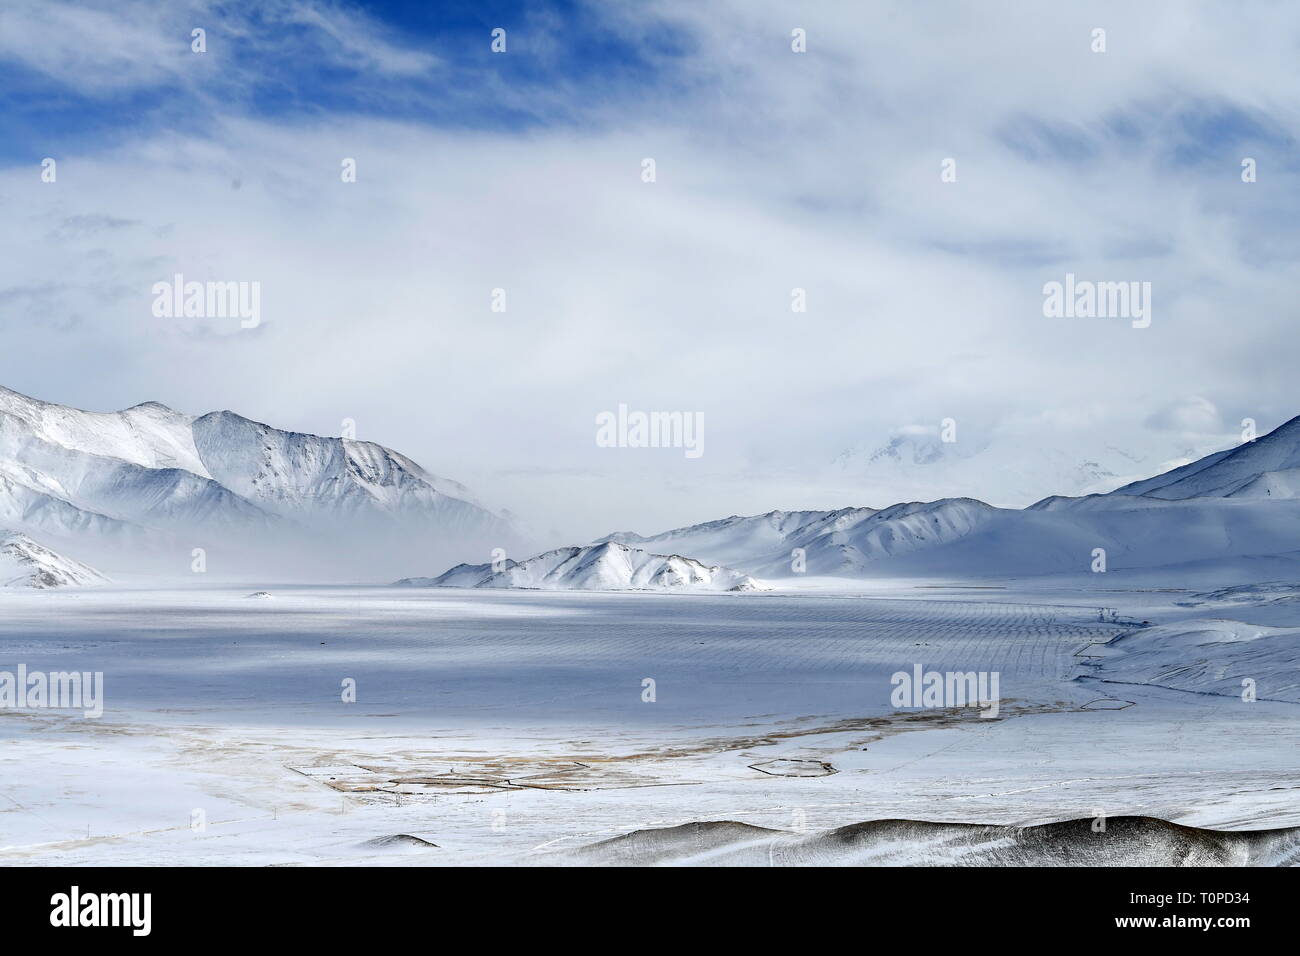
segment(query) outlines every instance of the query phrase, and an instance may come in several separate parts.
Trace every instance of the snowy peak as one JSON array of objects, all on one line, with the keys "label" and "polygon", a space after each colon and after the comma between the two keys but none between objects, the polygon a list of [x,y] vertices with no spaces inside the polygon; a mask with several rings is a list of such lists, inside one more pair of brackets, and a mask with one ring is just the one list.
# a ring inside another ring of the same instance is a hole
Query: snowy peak
[{"label": "snowy peak", "polygon": [[829,511],[775,512],[749,517],[735,517],[672,530],[648,538],[624,533],[601,540],[643,544],[656,550],[696,555],[700,560],[735,568],[764,577],[787,577],[797,574],[829,575],[857,573],[880,559],[935,547],[962,538],[974,531],[999,510],[976,499],[960,498],[925,502],[905,502],[882,509],[850,507]]},{"label": "snowy peak", "polygon": [[180,468],[203,477],[210,477],[203,468],[192,439],[190,418],[156,402],[149,402],[116,412],[91,412],[30,398],[0,386],[0,428],[18,431],[36,441],[85,454],[114,458],[147,468]]},{"label": "snowy peak", "polygon": [[[1072,573],[1092,573],[1097,548],[1105,550],[1113,572],[1178,567],[1248,568],[1257,565],[1288,565],[1300,552],[1300,421],[1298,417],[1260,438],[1107,493],[1074,498],[1052,495],[1023,510],[998,508],[976,499],[957,497],[905,502],[880,509],[850,508],[821,512],[777,512],[692,525],[648,537],[624,533],[603,538],[690,555],[767,579],[826,576],[868,577],[875,575],[919,576]],[[926,444],[911,442],[891,446],[894,453],[879,458],[932,464],[940,459],[920,453],[906,457],[902,451]]]},{"label": "snowy peak", "polygon": [[521,562],[505,561],[500,571],[494,571],[492,565],[460,565],[435,578],[408,578],[396,583],[401,586],[601,590],[692,590],[725,591],[762,590],[765,586],[746,575],[728,568],[706,565],[699,561],[678,555],[658,555],[610,541],[584,547],[568,547],[546,552]]},{"label": "snowy peak", "polygon": [[[417,546],[456,549],[464,539],[486,537],[503,544],[514,539],[510,523],[476,503],[462,485],[432,475],[406,457],[374,443],[284,431],[225,410],[193,418],[154,401],[115,412],[91,412],[30,398],[0,387],[0,520],[15,528],[60,536],[143,540],[163,534],[202,534],[218,540],[260,541],[273,530],[279,541],[301,541],[302,535],[338,537],[343,561],[353,549],[345,536],[365,533],[373,551],[385,547],[371,532],[407,537]],[[309,549],[313,559],[322,551],[319,546]]]},{"label": "snowy peak", "polygon": [[601,539],[596,543],[609,541],[660,552],[697,555],[703,560],[727,566],[744,567],[760,555],[766,555],[787,547],[789,541],[814,534],[817,528],[827,532],[875,513],[871,508],[846,508],[833,511],[775,511],[753,516],[737,516],[671,530],[649,537],[628,532],[616,533]]},{"label": "snowy peak", "polygon": [[1129,484],[1114,491],[1118,495],[1137,495],[1165,499],[1185,499],[1195,497],[1293,498],[1300,494],[1300,417],[1296,417],[1256,440],[1218,452],[1151,478]]},{"label": "snowy peak", "polygon": [[338,516],[378,513],[452,520],[456,526],[505,531],[506,523],[471,500],[463,486],[431,475],[410,459],[375,443],[279,430],[226,410],[201,416],[193,422],[194,443],[203,465],[217,481],[243,498],[279,515],[298,517],[323,512]]},{"label": "snowy peak", "polygon": [[858,574],[884,559],[925,551],[958,541],[974,532],[1000,510],[975,499],[959,498],[925,502],[899,503],[878,511],[870,509],[846,509],[831,520],[804,528],[788,538],[782,551],[755,567],[756,573],[772,576],[795,573],[822,574]]},{"label": "snowy peak", "polygon": [[[944,443],[937,432],[912,428],[891,436],[887,442],[865,455],[867,467],[876,466],[886,463],[897,464],[930,465],[946,459],[961,457],[954,452],[954,443]],[[840,455],[842,461],[849,461],[853,456],[853,452],[845,452]]]},{"label": "snowy peak", "polygon": [[91,586],[109,583],[109,579],[91,567],[47,548],[21,533],[0,531],[0,587],[44,589],[73,586]]},{"label": "snowy peak", "polygon": [[629,544],[634,543],[648,543],[667,540],[675,536],[715,534],[728,535],[770,532],[783,536],[808,523],[819,520],[839,512],[815,511],[787,512],[776,510],[764,514],[749,516],[734,515],[726,518],[668,531],[654,536],[644,536],[631,532],[616,532],[599,540]]},{"label": "snowy peak", "polygon": [[[87,413],[42,403],[14,403],[11,392],[0,414],[0,513],[11,526],[55,534],[141,532],[148,528],[197,525],[209,521],[259,520],[268,517],[208,477],[173,412],[158,420],[151,412]],[[186,457],[197,472],[171,464]]]}]

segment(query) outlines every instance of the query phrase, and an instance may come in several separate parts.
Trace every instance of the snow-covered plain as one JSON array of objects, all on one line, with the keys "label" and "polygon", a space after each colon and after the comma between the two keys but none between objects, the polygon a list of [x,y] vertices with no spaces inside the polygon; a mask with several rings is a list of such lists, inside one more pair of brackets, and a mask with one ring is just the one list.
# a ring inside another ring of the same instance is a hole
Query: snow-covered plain
[{"label": "snow-covered plain", "polygon": [[[628,532],[525,559],[466,565],[398,587],[277,586],[206,532],[254,513],[273,541],[281,524],[328,518],[317,548],[381,574],[384,560],[428,571],[439,542],[497,520],[407,459],[376,445],[279,431],[225,412],[192,419],[155,404],[98,415],[0,392],[0,516],[20,530],[52,520],[53,543],[12,535],[1,549],[0,623],[0,862],[289,864],[868,863],[1291,864],[1300,861],[1300,497],[1300,418],[1262,437],[1106,494],[1048,498],[1019,511],[968,498],[727,518],[646,536]],[[111,585],[80,559],[95,545],[116,561],[144,516],[196,532],[190,541],[149,539],[165,562],[232,585],[182,588]],[[35,710],[13,700],[13,674],[103,673],[103,699],[94,706]],[[978,700],[895,698],[896,676],[929,674],[967,674],[993,691]],[[386,547],[393,535],[429,545],[419,564]],[[250,539],[270,565],[311,571],[276,554],[260,532]],[[490,551],[458,546],[458,559]]]},{"label": "snow-covered plain", "polygon": [[[739,594],[279,587],[263,582],[270,599],[247,600],[251,589],[0,591],[0,669],[103,671],[106,712],[97,720],[52,710],[0,711],[0,862],[10,864],[428,864],[1008,862],[1295,862],[1295,833],[1229,838],[1127,817],[1235,832],[1300,828],[1300,717],[1294,678],[1296,618],[1275,589],[1231,596],[1131,588],[1112,575],[1100,591],[1093,580],[858,584]],[[890,675],[918,664],[933,671],[999,671],[1002,706],[995,720],[968,709],[898,709],[890,703]],[[1225,618],[1268,634],[1234,646],[1274,648],[1258,658],[1233,658],[1203,636]],[[1049,830],[847,827],[881,819],[1017,826],[1084,820]],[[1209,658],[1212,680],[1164,679],[1170,655]],[[1241,700],[1236,666],[1258,681],[1258,701]],[[356,680],[356,703],[342,701],[346,679]],[[1099,813],[1112,822],[1102,834],[1088,824]]]}]

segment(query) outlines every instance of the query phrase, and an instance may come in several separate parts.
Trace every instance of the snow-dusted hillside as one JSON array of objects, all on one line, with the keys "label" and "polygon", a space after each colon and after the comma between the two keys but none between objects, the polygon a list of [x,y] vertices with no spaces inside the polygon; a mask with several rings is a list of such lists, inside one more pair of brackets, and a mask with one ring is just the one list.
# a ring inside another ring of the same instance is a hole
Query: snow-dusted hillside
[{"label": "snow-dusted hillside", "polygon": [[1207,456],[1191,463],[1151,478],[1129,484],[1116,490],[1114,494],[1169,499],[1184,499],[1197,497],[1294,498],[1300,490],[1300,417],[1296,417],[1255,440]]},{"label": "snow-dusted hillside", "polygon": [[511,540],[510,522],[476,503],[463,486],[431,474],[410,459],[374,443],[288,432],[223,411],[192,418],[154,402],[111,413],[90,412],[36,400],[0,387],[0,522],[69,542],[90,539],[100,548],[181,535],[181,542],[213,546],[230,537],[265,548],[299,534],[335,537],[340,546],[308,549],[346,557],[352,545],[342,536],[399,535],[451,545],[461,538]]},{"label": "snow-dusted hillside", "polygon": [[726,567],[706,565],[694,559],[675,555],[660,555],[610,541],[589,546],[555,549],[520,562],[504,561],[502,570],[494,571],[491,564],[457,566],[434,578],[407,578],[396,583],[402,586],[443,587],[567,589],[577,590],[684,589],[715,591],[741,591],[766,589],[764,585],[749,576]]},{"label": "snow-dusted hillside", "polygon": [[194,526],[216,522],[253,522],[270,520],[270,516],[211,479],[195,453],[182,417],[156,406],[142,406],[115,413],[93,413],[29,399],[7,389],[0,389],[0,514],[11,524],[59,535],[89,532],[100,535],[167,526]]},{"label": "snow-dusted hillside", "polygon": [[1151,627],[1124,634],[1108,643],[1096,666],[1098,676],[1106,681],[1150,685],[1240,698],[1248,684],[1258,699],[1300,702],[1300,675],[1295,664],[1300,657],[1300,629],[1248,624],[1235,620],[1203,619]]},{"label": "snow-dusted hillside", "polygon": [[924,502],[900,503],[877,511],[859,508],[833,512],[820,521],[804,526],[787,538],[781,553],[770,556],[759,565],[761,574],[791,573],[794,548],[802,549],[807,574],[851,574],[860,572],[880,560],[929,550],[961,539],[971,534],[999,513],[999,509],[973,499],[963,498]]},{"label": "snow-dusted hillside", "polygon": [[1244,579],[1272,557],[1292,562],[1300,551],[1300,500],[1290,490],[1300,484],[1300,423],[1298,419],[1255,441],[1108,493],[1076,498],[1053,496],[1024,509],[1002,509],[968,498],[898,504],[883,509],[853,508],[819,512],[776,512],[750,517],[733,517],[644,537],[624,532],[604,539],[693,555],[766,578],[790,578],[799,574],[855,577],[985,575],[1024,575],[1091,572],[1095,549],[1104,550],[1108,574],[1157,569],[1195,571],[1198,578],[1217,567],[1225,584]]},{"label": "snow-dusted hillside", "polygon": [[837,511],[806,511],[788,512],[776,511],[754,516],[734,516],[701,524],[675,529],[651,536],[644,536],[631,532],[614,533],[599,539],[596,543],[611,541],[652,551],[698,555],[703,559],[725,565],[752,563],[757,555],[776,554],[786,549],[788,540],[807,529],[826,526],[830,523],[870,516],[875,509],[863,508],[850,508]]},{"label": "snow-dusted hillside", "polygon": [[17,587],[40,589],[73,586],[90,586],[109,583],[109,579],[91,567],[41,545],[24,534],[0,530],[0,587],[12,588]]},{"label": "snow-dusted hillside", "polygon": [[[885,558],[926,550],[968,535],[1000,510],[973,499],[955,499],[924,503],[901,503],[884,509],[848,508],[831,511],[778,512],[748,517],[734,517],[673,530],[646,538],[622,532],[606,539],[696,555],[702,560],[738,567],[750,573],[783,578],[799,572],[814,575],[855,575]],[[803,571],[796,571],[797,550],[802,552]]]},{"label": "snow-dusted hillside", "polygon": [[191,425],[194,446],[203,467],[219,484],[267,512],[300,520],[347,517],[369,513],[433,520],[449,529],[467,528],[504,531],[504,521],[477,504],[463,485],[428,473],[414,461],[375,443],[282,431],[224,410],[195,418]]},{"label": "snow-dusted hillside", "polygon": [[1226,587],[1191,595],[1175,603],[1180,606],[1198,608],[1265,607],[1272,609],[1281,606],[1293,607],[1300,603],[1300,583],[1273,581]]},{"label": "snow-dusted hillside", "polygon": [[[850,508],[839,517],[797,528],[778,546],[747,554],[723,541],[711,549],[708,538],[695,539],[690,527],[653,538],[654,546],[695,553],[703,562],[718,562],[725,551],[728,565],[765,579],[794,578],[800,573],[812,576],[872,577],[1017,576],[1090,572],[1095,549],[1105,549],[1108,574],[1159,568],[1171,569],[1197,562],[1217,563],[1225,583],[1240,580],[1233,567],[1264,556],[1296,556],[1300,548],[1300,500],[1197,499],[1180,501],[1127,497],[1096,496],[1084,499],[1053,499],[1026,510],[999,509],[968,499],[896,505],[857,519]],[[795,571],[795,548],[803,550],[804,572]]]}]

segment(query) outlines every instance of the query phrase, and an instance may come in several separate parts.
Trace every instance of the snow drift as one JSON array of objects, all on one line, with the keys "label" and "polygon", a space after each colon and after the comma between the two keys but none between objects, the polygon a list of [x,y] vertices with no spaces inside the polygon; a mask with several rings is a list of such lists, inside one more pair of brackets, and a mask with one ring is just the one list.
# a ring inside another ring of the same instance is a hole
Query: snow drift
[{"label": "snow drift", "polygon": [[1241,698],[1248,680],[1256,698],[1300,703],[1300,675],[1295,664],[1300,658],[1300,628],[1254,625],[1232,620],[1202,619],[1150,627],[1120,635],[1107,644],[1094,665],[1098,679],[1110,682],[1159,686],[1179,690]]}]

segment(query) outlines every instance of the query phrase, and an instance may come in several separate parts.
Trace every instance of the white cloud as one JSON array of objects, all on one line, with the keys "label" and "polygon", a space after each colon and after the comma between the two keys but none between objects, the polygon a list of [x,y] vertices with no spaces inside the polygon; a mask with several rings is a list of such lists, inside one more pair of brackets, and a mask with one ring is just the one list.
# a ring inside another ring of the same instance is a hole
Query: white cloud
[{"label": "white cloud", "polygon": [[1154,429],[1198,435],[1215,434],[1222,434],[1224,430],[1222,418],[1215,404],[1204,397],[1188,397],[1163,406],[1146,419],[1147,426]]},{"label": "white cloud", "polygon": [[[325,63],[378,76],[416,77],[434,70],[439,62],[431,52],[396,43],[374,18],[339,5],[298,0],[266,0],[244,7],[207,0],[173,0],[162,5],[148,0],[114,0],[110,3],[73,4],[64,0],[8,0],[0,10],[0,61],[20,63],[58,85],[88,96],[106,98],[131,90],[182,87],[192,94],[217,102],[275,77],[291,82],[296,65]],[[191,49],[193,29],[205,30],[207,50],[199,55]]]},{"label": "white cloud", "polygon": [[[1048,442],[1066,426],[1098,437],[1166,427],[1163,408],[1192,391],[1229,421],[1248,414],[1266,427],[1294,414],[1294,274],[1293,191],[1276,164],[1251,187],[1239,182],[1231,149],[1206,166],[1171,163],[1178,111],[1235,103],[1295,136],[1297,108],[1283,11],[1183,5],[1104,6],[1087,11],[919,5],[800,9],[748,3],[712,8],[661,2],[654,10],[691,31],[694,52],[672,65],[672,97],[649,92],[636,104],[574,104],[595,122],[519,132],[468,132],[354,117],[256,121],[231,106],[207,137],[152,132],[105,152],[66,157],[57,185],[40,184],[34,165],[4,171],[0,194],[16,220],[0,256],[0,290],[46,290],[6,305],[5,334],[24,341],[0,357],[0,382],[56,400],[103,408],[157,399],[197,412],[225,406],[280,425],[330,433],[348,416],[359,430],[572,538],[622,528],[645,530],[741,511],[854,504],[861,488],[824,481],[820,469],[842,448],[907,424],[957,417],[964,427]],[[194,278],[260,280],[265,324],[251,334],[151,317],[148,288],[178,270]],[[1041,285],[1070,271],[1087,278],[1153,282],[1153,326],[1043,318]],[[623,402],[636,408],[703,411],[709,451],[697,462],[667,451],[596,448],[594,416]],[[398,75],[432,64],[368,42],[349,53]],[[147,31],[126,42],[132,83],[160,82]],[[76,59],[63,38],[26,54],[51,72]],[[76,216],[139,222],[111,232],[55,228]],[[1106,23],[1110,52],[1088,53],[1088,29]],[[789,28],[808,29],[809,53],[789,52]],[[357,158],[359,182],[340,183],[341,158]],[[957,158],[958,183],[940,183],[939,161]],[[85,79],[114,68],[102,50],[85,68]],[[658,160],[658,183],[639,181],[642,157]],[[808,313],[790,312],[791,288],[807,289]],[[601,5],[629,33],[638,13]],[[490,312],[489,293],[506,288],[508,312]],[[1055,142],[1074,143],[1079,155],[1054,155]],[[331,14],[295,4],[302,21]],[[1174,419],[1206,426],[1193,407]],[[998,488],[963,490],[997,500]]]}]

